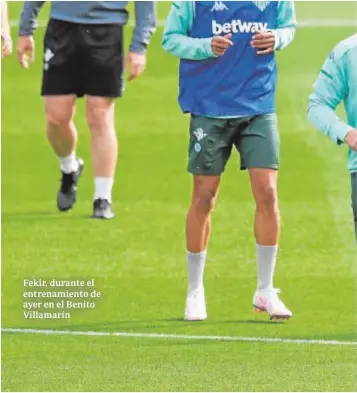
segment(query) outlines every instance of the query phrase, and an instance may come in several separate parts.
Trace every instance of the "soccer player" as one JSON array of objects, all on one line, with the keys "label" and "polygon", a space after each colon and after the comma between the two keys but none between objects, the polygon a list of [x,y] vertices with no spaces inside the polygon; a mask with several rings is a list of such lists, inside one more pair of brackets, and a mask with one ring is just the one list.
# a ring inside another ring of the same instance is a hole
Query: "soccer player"
[{"label": "soccer player", "polygon": [[258,272],[258,285],[253,297],[254,310],[268,313],[273,321],[288,319],[293,315],[278,297],[278,291],[272,285],[277,256],[280,218],[279,214],[277,188],[277,173],[279,165],[279,137],[275,104],[277,73],[275,51],[284,49],[293,40],[296,26],[294,3],[290,1],[180,1],[172,5],[166,24],[162,44],[166,51],[180,58],[179,83],[180,87],[179,102],[183,113],[191,113],[188,170],[193,176],[193,189],[192,202],[187,215],[186,230],[188,274],[188,290],[185,313],[185,320],[203,320],[207,318],[203,280],[208,243],[211,227],[211,213],[217,197],[220,181],[233,146],[239,151],[241,159],[241,169],[248,169],[256,205],[255,223],[256,253]]},{"label": "soccer player", "polygon": [[[356,239],[357,243],[357,34],[354,35],[339,43],[328,56],[314,85],[314,90],[310,97],[308,109],[308,117],[312,124],[330,138],[338,145],[345,143],[349,148],[348,157],[348,168],[351,174],[352,194],[352,204],[354,216]],[[347,115],[347,123],[342,120],[335,112],[336,107],[343,101]]]},{"label": "soccer player", "polygon": [[12,42],[8,17],[8,11],[7,2],[5,1],[1,1],[1,29],[2,51],[2,58],[4,58],[8,56],[12,53]]},{"label": "soccer player", "polygon": [[[128,21],[127,1],[52,1],[51,6],[51,13],[44,40],[43,75],[41,94],[44,98],[47,123],[47,136],[54,151],[59,158],[62,175],[61,185],[57,197],[57,206],[60,211],[68,211],[74,206],[77,194],[77,183],[83,169],[83,161],[76,156],[77,132],[73,120],[75,110],[76,98],[86,96],[86,116],[92,139],[91,148],[95,180],[95,188],[93,208],[93,218],[111,219],[115,216],[112,210],[112,190],[117,159],[117,140],[114,119],[114,99],[123,95],[124,46],[123,27]],[[146,61],[146,49],[151,35],[155,28],[155,1],[136,1],[135,5],[136,23],[126,63],[130,81],[144,72]],[[25,1],[20,22],[18,49],[18,61],[26,69],[34,59],[34,42],[33,35],[36,25],[36,18],[45,1]]]}]

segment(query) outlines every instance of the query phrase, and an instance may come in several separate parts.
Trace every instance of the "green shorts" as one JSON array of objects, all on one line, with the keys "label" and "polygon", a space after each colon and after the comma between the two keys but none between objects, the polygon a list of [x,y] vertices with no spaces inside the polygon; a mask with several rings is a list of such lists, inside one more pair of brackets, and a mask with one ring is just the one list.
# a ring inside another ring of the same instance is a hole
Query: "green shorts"
[{"label": "green shorts", "polygon": [[357,172],[355,172],[351,174],[352,195],[352,204],[354,220],[355,231],[356,239],[356,244],[357,242]]},{"label": "green shorts", "polygon": [[234,145],[240,155],[242,170],[252,168],[265,168],[278,169],[279,163],[280,140],[277,123],[277,117],[275,113],[229,119],[210,118],[199,116],[191,115],[190,129],[189,154],[188,171],[193,174],[200,175],[219,175],[223,173]]}]

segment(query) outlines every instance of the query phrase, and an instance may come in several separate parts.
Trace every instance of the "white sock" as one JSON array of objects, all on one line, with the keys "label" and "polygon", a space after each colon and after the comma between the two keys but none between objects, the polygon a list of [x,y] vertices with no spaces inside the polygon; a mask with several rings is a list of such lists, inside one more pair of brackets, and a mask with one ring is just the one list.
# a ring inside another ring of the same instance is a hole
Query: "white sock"
[{"label": "white sock", "polygon": [[68,174],[74,172],[78,170],[78,162],[76,156],[76,155],[74,152],[69,155],[65,157],[59,157],[60,163],[60,168],[64,173]]},{"label": "white sock", "polygon": [[268,246],[256,245],[257,264],[258,272],[258,280],[257,289],[260,290],[273,289],[273,279],[276,262],[278,249],[278,246]]},{"label": "white sock", "polygon": [[114,179],[110,177],[95,177],[95,192],[94,199],[105,199],[109,201],[111,204],[112,196],[112,189],[114,181]]},{"label": "white sock", "polygon": [[194,291],[203,288],[203,281],[204,271],[207,253],[207,251],[203,251],[198,253],[192,253],[187,250],[187,255],[188,277],[188,291]]}]

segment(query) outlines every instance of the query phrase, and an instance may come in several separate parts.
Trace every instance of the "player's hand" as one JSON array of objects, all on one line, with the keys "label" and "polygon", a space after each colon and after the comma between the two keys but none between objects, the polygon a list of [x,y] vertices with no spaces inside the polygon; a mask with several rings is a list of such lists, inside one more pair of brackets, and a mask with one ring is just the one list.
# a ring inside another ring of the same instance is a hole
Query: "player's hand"
[{"label": "player's hand", "polygon": [[357,151],[357,129],[351,129],[353,130],[349,131],[345,137],[345,142],[349,147],[355,151]]},{"label": "player's hand", "polygon": [[13,44],[12,46],[12,40],[10,34],[3,33],[1,34],[2,46],[2,58],[4,58],[10,55],[11,56]]},{"label": "player's hand", "polygon": [[232,46],[233,46],[233,42],[231,40],[232,34],[228,34],[224,36],[215,36],[212,38],[211,45],[212,52],[217,56],[223,56],[228,48]]},{"label": "player's hand", "polygon": [[275,45],[276,41],[275,34],[272,32],[260,31],[252,37],[251,45],[252,47],[257,49],[257,54],[260,55],[266,55],[271,53],[274,52]]},{"label": "player's hand", "polygon": [[32,36],[21,36],[18,41],[17,49],[17,53],[18,61],[21,66],[26,69],[29,67],[29,63],[34,61],[35,48],[35,44],[34,40]]},{"label": "player's hand", "polygon": [[126,59],[126,70],[128,70],[129,74],[128,81],[131,81],[141,75],[144,71],[146,67],[146,55],[144,54],[140,54],[132,52],[129,52]]}]

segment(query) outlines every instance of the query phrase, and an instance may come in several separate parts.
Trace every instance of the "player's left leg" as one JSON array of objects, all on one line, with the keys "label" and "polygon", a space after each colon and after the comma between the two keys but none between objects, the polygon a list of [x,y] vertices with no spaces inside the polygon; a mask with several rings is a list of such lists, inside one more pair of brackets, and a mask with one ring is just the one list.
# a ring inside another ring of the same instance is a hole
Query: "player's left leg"
[{"label": "player's left leg", "polygon": [[57,96],[44,96],[46,119],[47,126],[46,128],[47,136],[52,148],[59,159],[62,174],[61,185],[57,195],[57,206],[60,211],[67,211],[71,209],[77,200],[77,190],[78,182],[84,166],[83,160],[76,156],[77,133],[76,128],[73,122],[73,118],[75,109],[75,103],[76,97],[73,95],[61,95]]},{"label": "player's left leg", "polygon": [[248,126],[242,131],[239,146],[242,162],[242,168],[248,168],[250,177],[253,195],[256,203],[256,209],[254,229],[256,241],[256,254],[258,273],[257,289],[253,298],[253,304],[256,310],[268,312],[273,320],[289,319],[292,315],[291,311],[282,303],[277,294],[278,291],[273,288],[273,279],[277,256],[280,225],[280,219],[277,186],[280,142],[277,127],[277,121],[275,113],[253,117]]},{"label": "player's left leg", "polygon": [[356,244],[357,242],[357,172],[353,173],[352,173],[351,177],[352,193],[352,203],[354,219],[355,230],[356,240]]},{"label": "player's left leg", "polygon": [[273,286],[273,279],[277,257],[280,222],[280,216],[278,204],[277,183],[277,170],[266,168],[251,168],[249,171],[253,193],[256,203],[256,208],[254,230],[256,241],[256,256],[258,275],[257,289],[253,298],[253,305],[256,312],[265,311],[269,313],[272,320],[280,320],[289,319],[292,315],[291,311],[284,305],[277,295],[278,291]]},{"label": "player's left leg", "polygon": [[114,182],[114,178],[117,160],[117,153],[118,149],[117,138],[115,130],[114,109],[114,100],[100,97],[93,97],[87,97],[87,121],[91,134],[91,150],[95,184],[94,205],[93,218],[104,218],[109,219],[115,217],[111,209],[112,197],[112,187]]},{"label": "player's left leg", "polygon": [[94,169],[94,178],[95,188],[93,210],[93,218],[113,219],[114,215],[111,207],[112,203],[112,189],[116,168],[118,147],[115,129],[114,108],[114,99],[123,95],[123,74],[124,66],[123,43],[123,27],[119,25],[108,25],[83,25],[83,43],[87,50],[85,74],[84,93],[87,97],[87,121],[92,135],[92,157]]}]

